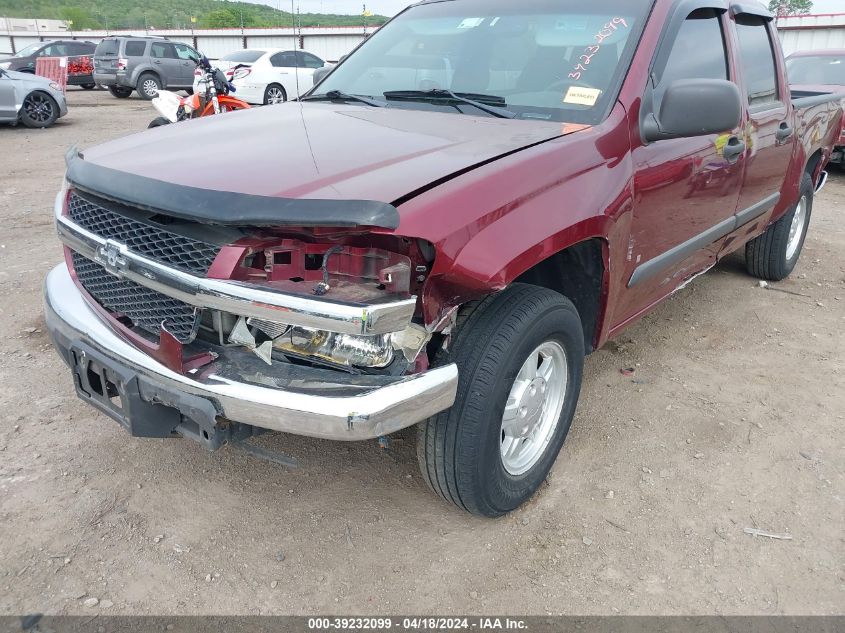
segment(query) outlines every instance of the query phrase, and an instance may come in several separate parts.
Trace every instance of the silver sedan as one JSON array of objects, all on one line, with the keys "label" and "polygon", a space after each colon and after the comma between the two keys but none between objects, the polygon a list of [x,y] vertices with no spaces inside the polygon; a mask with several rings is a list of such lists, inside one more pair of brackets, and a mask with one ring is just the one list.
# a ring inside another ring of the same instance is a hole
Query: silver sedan
[{"label": "silver sedan", "polygon": [[45,128],[50,126],[59,118],[67,114],[67,101],[59,85],[47,78],[25,73],[0,69],[0,122],[21,123],[28,127],[37,128]]}]

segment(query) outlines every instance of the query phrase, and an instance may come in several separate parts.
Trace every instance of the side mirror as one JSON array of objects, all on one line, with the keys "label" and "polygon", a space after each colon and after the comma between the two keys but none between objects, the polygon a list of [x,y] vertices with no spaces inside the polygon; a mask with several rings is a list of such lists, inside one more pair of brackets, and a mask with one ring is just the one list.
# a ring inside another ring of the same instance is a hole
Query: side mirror
[{"label": "side mirror", "polygon": [[325,66],[316,70],[313,75],[313,82],[315,86],[321,82],[333,69],[333,66]]},{"label": "side mirror", "polygon": [[742,102],[739,90],[731,81],[711,79],[685,79],[675,81],[670,84],[663,95],[659,114],[650,114],[645,117],[642,127],[642,136],[645,141],[652,142],[667,139],[700,136],[723,133],[734,129],[740,124],[742,117]]}]

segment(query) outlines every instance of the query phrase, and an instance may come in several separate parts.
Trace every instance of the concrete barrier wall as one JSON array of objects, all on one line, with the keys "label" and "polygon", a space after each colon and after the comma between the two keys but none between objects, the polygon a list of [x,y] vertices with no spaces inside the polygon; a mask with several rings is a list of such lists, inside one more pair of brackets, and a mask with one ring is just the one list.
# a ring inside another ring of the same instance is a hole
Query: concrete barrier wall
[{"label": "concrete barrier wall", "polygon": [[778,29],[785,54],[790,54],[797,51],[810,50],[845,49],[845,13],[840,14],[830,14],[799,16],[792,16],[778,19]]},{"label": "concrete barrier wall", "polygon": [[[235,50],[246,48],[276,48],[287,49],[302,48],[332,63],[351,51],[369,35],[376,31],[376,27],[327,27],[295,29],[290,28],[256,29],[172,30],[161,30],[148,33],[188,44],[194,45],[211,59],[219,58]],[[107,36],[131,35],[143,36],[145,31],[94,31],[41,33],[40,37],[31,33],[11,33],[0,29],[0,53],[18,51],[33,42],[72,38],[97,43]]]}]

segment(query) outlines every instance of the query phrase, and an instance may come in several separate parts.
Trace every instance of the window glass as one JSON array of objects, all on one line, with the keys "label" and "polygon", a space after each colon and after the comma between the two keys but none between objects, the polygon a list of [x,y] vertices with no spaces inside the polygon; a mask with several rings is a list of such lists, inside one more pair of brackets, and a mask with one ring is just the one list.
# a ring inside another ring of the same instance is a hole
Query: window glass
[{"label": "window glass", "polygon": [[40,42],[38,42],[33,44],[29,45],[15,53],[14,57],[25,57],[29,56],[34,55],[43,44]]},{"label": "window glass", "polygon": [[747,88],[748,104],[753,105],[778,102],[778,90],[776,69],[772,44],[765,20],[757,16],[741,15],[736,18],[736,26],[739,44],[741,62]]},{"label": "window glass", "polygon": [[125,55],[128,57],[134,57],[143,56],[145,52],[146,46],[146,41],[132,40],[134,41],[127,41],[125,45]]},{"label": "window glass", "polygon": [[275,67],[296,67],[296,59],[293,52],[283,52],[281,53],[277,53],[271,57],[271,64]]},{"label": "window glass", "polygon": [[313,69],[322,68],[324,64],[323,60],[311,54],[302,52],[298,52],[297,55],[298,60],[301,60],[298,66]]},{"label": "window glass", "polygon": [[151,56],[154,58],[177,58],[173,45],[168,43],[154,42],[151,46]]},{"label": "window glass", "polygon": [[659,110],[659,106],[666,89],[675,81],[681,79],[728,79],[728,63],[723,33],[719,14],[713,10],[703,9],[692,13],[683,23],[674,42],[665,67],[659,79],[655,95],[655,111]]},{"label": "window glass", "polygon": [[200,56],[194,50],[186,45],[182,44],[175,44],[175,49],[177,54],[180,59],[188,60],[192,60],[193,58],[197,58]]},{"label": "window glass", "polygon": [[54,43],[42,49],[39,53],[39,57],[43,56],[50,57],[61,57],[68,56],[67,45],[63,43]]},{"label": "window glass", "polygon": [[787,61],[787,73],[791,84],[800,84],[840,86],[845,86],[845,55],[832,55],[826,55],[793,57]]},{"label": "window glass", "polygon": [[228,54],[221,58],[221,61],[226,61],[236,63],[254,63],[265,54],[265,51],[255,50],[240,50]]},{"label": "window glass", "polygon": [[[440,88],[481,98],[485,103],[506,108],[522,119],[595,123],[601,120],[615,99],[653,0],[591,0],[587,2],[567,2],[543,0],[462,0],[458,2],[417,3],[373,34],[321,84],[320,93],[337,90],[351,94],[382,98],[386,92],[426,93]],[[430,109],[478,115],[479,111],[471,106],[431,103],[410,96],[391,100],[393,107]]]}]

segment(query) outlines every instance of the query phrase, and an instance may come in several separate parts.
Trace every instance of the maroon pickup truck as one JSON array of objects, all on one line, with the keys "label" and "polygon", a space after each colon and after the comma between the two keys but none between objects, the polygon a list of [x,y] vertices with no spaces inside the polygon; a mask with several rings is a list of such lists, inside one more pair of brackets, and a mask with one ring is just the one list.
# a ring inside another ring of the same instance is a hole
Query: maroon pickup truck
[{"label": "maroon pickup truck", "polygon": [[798,259],[842,116],[836,96],[791,97],[772,15],[757,3],[720,0],[425,0],[404,11],[360,46],[302,100],[156,129],[69,155],[65,187],[56,200],[56,221],[67,259],[46,277],[46,320],[56,346],[71,369],[79,396],[141,437],[187,436],[212,449],[270,430],[336,440],[372,440],[418,424],[418,454],[423,477],[438,495],[472,513],[496,517],[517,507],[535,492],[553,465],[570,427],[581,388],[584,357],[729,253],[744,248],[750,274],[774,281],[789,276]]}]

